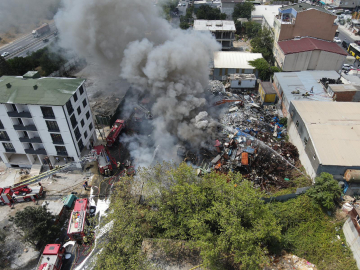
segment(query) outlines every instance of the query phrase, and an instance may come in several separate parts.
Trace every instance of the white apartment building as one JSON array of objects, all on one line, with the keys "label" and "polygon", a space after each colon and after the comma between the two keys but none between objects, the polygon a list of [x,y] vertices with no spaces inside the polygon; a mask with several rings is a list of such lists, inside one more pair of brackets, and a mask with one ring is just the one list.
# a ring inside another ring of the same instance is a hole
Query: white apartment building
[{"label": "white apartment building", "polygon": [[85,146],[89,148],[91,144],[96,142],[95,127],[83,79],[39,77],[38,72],[29,72],[22,76],[0,76],[0,156],[7,167],[15,167],[30,168],[33,164],[46,165],[50,161],[52,165],[63,164],[70,161],[78,161]]},{"label": "white apartment building", "polygon": [[194,23],[193,29],[199,31],[210,31],[217,41],[222,45],[222,49],[224,50],[228,50],[232,48],[233,47],[233,43],[235,40],[235,34],[236,30],[235,26],[234,21],[226,20],[195,20]]}]

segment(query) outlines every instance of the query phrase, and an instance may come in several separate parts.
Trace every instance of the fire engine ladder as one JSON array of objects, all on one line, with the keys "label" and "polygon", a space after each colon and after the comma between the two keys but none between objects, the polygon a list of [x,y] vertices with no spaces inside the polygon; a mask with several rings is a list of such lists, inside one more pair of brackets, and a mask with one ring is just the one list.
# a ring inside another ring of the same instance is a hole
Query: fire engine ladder
[{"label": "fire engine ladder", "polygon": [[25,180],[15,184],[11,187],[15,188],[18,187],[22,185],[27,185],[38,182],[39,181],[45,178],[49,177],[54,174],[62,171],[76,163],[79,162],[81,163],[87,161],[92,161],[92,159],[94,159],[93,155],[89,154],[90,155],[85,156],[78,161],[76,162],[71,162],[53,169],[49,171],[47,171],[43,173],[30,178],[26,179]]}]

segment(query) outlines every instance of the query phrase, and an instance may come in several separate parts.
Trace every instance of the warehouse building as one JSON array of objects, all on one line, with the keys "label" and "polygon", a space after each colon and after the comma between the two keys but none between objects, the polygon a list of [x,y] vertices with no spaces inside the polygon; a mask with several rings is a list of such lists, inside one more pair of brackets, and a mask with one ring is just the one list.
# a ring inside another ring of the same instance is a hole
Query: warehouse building
[{"label": "warehouse building", "polygon": [[338,180],[343,180],[346,169],[360,169],[360,127],[358,124],[360,117],[360,103],[354,102],[331,102],[292,100],[290,106],[290,114],[288,124],[288,132],[290,141],[296,146],[299,152],[301,162],[307,173],[312,179],[324,172],[330,173]]},{"label": "warehouse building", "polygon": [[44,165],[44,160],[50,160],[51,164],[56,164],[56,158],[63,163],[69,161],[78,161],[85,146],[90,148],[90,144],[96,142],[95,128],[83,79],[63,78],[41,78],[37,72],[29,72],[23,76],[0,76],[0,156],[7,167],[21,167],[30,168],[33,164]]},{"label": "warehouse building", "polygon": [[227,80],[228,75],[235,74],[254,74],[257,78],[257,72],[255,67],[251,66],[249,62],[263,57],[261,53],[250,53],[234,51],[229,52],[214,52],[213,79],[216,80],[220,80],[224,81]]},{"label": "warehouse building", "polygon": [[321,70],[334,70],[338,71],[342,69],[342,66],[348,54],[334,42],[325,41],[313,38],[300,38],[302,39],[287,40],[278,42],[274,47],[274,54],[277,66],[281,68],[284,72],[285,71]]}]

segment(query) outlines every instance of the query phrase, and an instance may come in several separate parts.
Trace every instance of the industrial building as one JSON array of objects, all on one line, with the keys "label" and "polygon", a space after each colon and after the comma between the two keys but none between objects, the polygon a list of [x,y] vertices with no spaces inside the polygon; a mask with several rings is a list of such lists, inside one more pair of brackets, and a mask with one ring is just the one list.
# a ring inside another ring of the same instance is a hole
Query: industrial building
[{"label": "industrial building", "polygon": [[274,54],[277,66],[281,68],[284,72],[285,71],[321,70],[334,70],[338,71],[342,69],[342,66],[348,54],[334,42],[327,41],[311,38],[300,38],[298,39],[282,41],[275,44],[274,49]]},{"label": "industrial building", "polygon": [[259,23],[264,27],[265,27],[270,30],[274,35],[274,23],[275,17],[279,12],[279,8],[283,6],[281,5],[256,5],[254,6],[255,10],[251,12],[251,20],[255,22]]},{"label": "industrial building", "polygon": [[91,143],[96,142],[95,128],[83,79],[63,78],[41,78],[37,72],[29,72],[23,76],[0,76],[0,156],[7,167],[19,167],[30,168],[33,164],[42,165],[50,161],[52,165],[71,161],[78,161],[82,155],[83,147],[89,147]]},{"label": "industrial building", "polygon": [[234,11],[234,8],[236,4],[244,2],[244,0],[221,0],[221,12],[226,14],[227,15],[227,19],[232,19],[232,15]]},{"label": "industrial building", "polygon": [[223,50],[227,50],[232,48],[233,47],[233,43],[235,39],[235,34],[236,30],[235,26],[234,21],[224,20],[195,20],[194,23],[193,29],[199,31],[210,31],[215,38],[221,45]]},{"label": "industrial building", "polygon": [[257,72],[255,68],[249,64],[249,62],[263,57],[261,53],[251,53],[234,51],[228,52],[214,52],[213,79],[216,80],[220,80],[224,81],[227,80],[227,76],[233,74],[255,74],[257,77]]},{"label": "industrial building", "polygon": [[201,6],[206,5],[207,5],[213,8],[221,8],[221,0],[201,0],[199,1],[194,1],[193,4],[195,12],[197,12],[195,11],[201,7]]},{"label": "industrial building", "polygon": [[324,85],[319,81],[324,78],[334,80],[338,80],[341,76],[335,71],[302,71],[300,72],[283,72],[275,73],[273,79],[273,85],[276,92],[279,98],[279,104],[283,114],[286,116],[288,115],[290,103],[295,100],[318,101],[327,101],[332,102],[333,98],[328,94]]},{"label": "industrial building", "polygon": [[327,91],[332,98],[336,101],[343,102],[359,102],[360,100],[360,86],[351,84],[329,84],[327,90]]},{"label": "industrial building", "polygon": [[360,103],[354,102],[329,102],[315,101],[311,102],[302,100],[292,100],[289,108],[290,114],[288,122],[288,133],[290,141],[296,146],[299,152],[301,162],[309,176],[313,179],[323,172],[331,173],[336,180],[343,180],[346,169],[360,169],[360,127],[358,124],[360,117]]},{"label": "industrial building", "polygon": [[280,6],[278,15],[276,15],[274,22],[274,31],[275,35],[274,42],[276,43],[283,40],[290,40],[299,37],[311,37],[329,41],[333,41],[338,26],[334,22],[337,16],[322,7],[305,3],[299,3],[287,6],[281,7]]}]

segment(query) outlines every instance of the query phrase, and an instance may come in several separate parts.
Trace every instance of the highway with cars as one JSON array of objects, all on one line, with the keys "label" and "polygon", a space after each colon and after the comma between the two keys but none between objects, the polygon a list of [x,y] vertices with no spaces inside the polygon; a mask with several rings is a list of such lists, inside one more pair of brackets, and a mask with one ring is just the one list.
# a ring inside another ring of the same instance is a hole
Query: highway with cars
[{"label": "highway with cars", "polygon": [[33,37],[32,33],[27,34],[1,47],[0,48],[0,55],[6,54],[5,59],[10,59],[16,57],[24,57],[33,52],[43,48],[50,44],[56,38],[55,34],[57,30],[54,22],[49,23],[50,31],[42,36],[38,38]]}]

